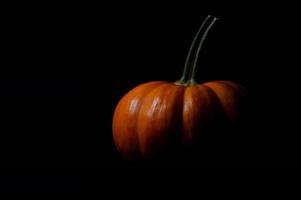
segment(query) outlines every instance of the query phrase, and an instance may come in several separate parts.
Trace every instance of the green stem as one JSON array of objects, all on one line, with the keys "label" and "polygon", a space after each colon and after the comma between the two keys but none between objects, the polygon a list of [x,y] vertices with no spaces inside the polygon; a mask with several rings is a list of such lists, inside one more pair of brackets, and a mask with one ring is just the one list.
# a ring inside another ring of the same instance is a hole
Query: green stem
[{"label": "green stem", "polygon": [[208,33],[211,28],[215,22],[218,18],[214,17],[210,24],[208,26],[201,38],[200,42],[197,49],[194,59],[192,63],[192,69],[189,77],[190,77],[187,82],[189,84],[194,84],[195,82],[194,77],[195,79],[196,69],[197,63],[200,51],[203,45],[204,41],[205,40]]},{"label": "green stem", "polygon": [[[194,79],[195,77],[197,61],[199,56],[199,54],[205,39],[210,29],[218,18],[214,17],[206,29],[205,26],[206,25],[208,21],[212,16],[208,15],[204,21],[202,22],[201,26],[198,30],[193,40],[187,55],[186,59],[182,76],[180,80],[175,83],[177,83],[187,85],[193,84],[195,83]],[[196,44],[199,39],[200,39],[197,49],[195,49],[197,44]],[[200,35],[200,34],[204,28],[205,30],[201,36]]]},{"label": "green stem", "polygon": [[188,54],[186,58],[185,64],[182,76],[179,82],[181,83],[185,83],[187,82],[188,74],[189,76],[188,71],[189,71],[188,69],[191,62],[191,58],[194,47],[200,33],[204,26],[211,16],[209,14],[205,20],[204,20],[195,37],[194,38],[189,50]]}]

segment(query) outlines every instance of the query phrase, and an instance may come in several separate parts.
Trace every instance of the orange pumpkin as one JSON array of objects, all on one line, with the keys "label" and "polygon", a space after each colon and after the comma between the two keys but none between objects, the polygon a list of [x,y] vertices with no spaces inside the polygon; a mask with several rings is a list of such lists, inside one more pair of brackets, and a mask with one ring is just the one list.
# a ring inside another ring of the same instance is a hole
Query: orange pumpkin
[{"label": "orange pumpkin", "polygon": [[[201,138],[203,129],[209,124],[213,125],[222,111],[230,122],[234,122],[238,119],[240,97],[244,95],[244,88],[238,84],[230,81],[214,81],[201,84],[197,84],[194,80],[197,59],[203,42],[209,30],[218,18],[208,16],[197,33],[192,44],[187,57],[182,78],[178,81],[174,83],[159,81],[145,83],[138,86],[126,94],[119,102],[115,110],[113,118],[113,139],[118,150],[125,159],[146,159],[158,156],[177,147],[185,145],[192,145]],[[211,22],[203,34],[196,50],[195,45],[199,37],[200,33],[211,18],[213,18]],[[192,57],[194,51],[194,57]]]}]

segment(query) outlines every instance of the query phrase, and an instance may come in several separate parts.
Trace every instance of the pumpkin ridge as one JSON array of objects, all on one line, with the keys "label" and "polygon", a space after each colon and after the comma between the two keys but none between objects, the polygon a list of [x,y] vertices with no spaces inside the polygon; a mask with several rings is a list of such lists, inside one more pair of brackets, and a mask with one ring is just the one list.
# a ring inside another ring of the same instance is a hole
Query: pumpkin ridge
[{"label": "pumpkin ridge", "polygon": [[238,94],[241,96],[245,96],[247,95],[247,91],[246,88],[239,84],[229,81],[219,80],[221,81],[216,81],[225,85],[226,85],[232,89]]},{"label": "pumpkin ridge", "polygon": [[[156,87],[160,86],[160,83],[164,83],[163,84],[166,82],[154,81],[153,82],[145,83],[142,85],[136,87],[127,93],[124,97],[118,104],[115,111],[113,121],[113,131],[114,140],[119,137],[114,134],[114,132],[118,132],[117,131],[115,128],[114,124],[116,124],[119,119],[118,118],[118,112],[122,112],[122,110],[119,110],[121,105],[125,103],[123,101],[128,100],[125,98],[131,98],[127,101],[133,101],[133,99],[138,98],[140,102],[139,103],[138,112],[143,102],[143,99],[146,97],[143,95],[150,87],[151,89],[151,90],[156,88]],[[139,157],[141,157],[140,148],[139,150],[139,145],[138,143],[134,146],[138,147],[135,149],[138,151],[136,156]],[[119,151],[123,148],[121,143],[120,145],[119,142],[115,142],[115,145]],[[133,121],[134,125],[132,126],[136,127],[137,121],[137,115],[134,115],[133,117]],[[138,88],[142,91],[138,94],[134,94],[136,95],[130,94],[133,93]],[[132,136],[135,137],[137,138],[136,142],[138,140],[137,136]],[[132,97],[129,95],[133,95],[133,96]],[[135,131],[135,128],[134,129],[133,131]]]},{"label": "pumpkin ridge", "polygon": [[212,89],[215,93],[220,103],[221,107],[225,114],[227,119],[228,120],[233,124],[235,124],[237,120],[238,116],[238,98],[237,98],[240,93],[235,90],[232,88],[222,83],[218,82],[211,82],[212,85],[209,84],[205,86],[207,86]]},{"label": "pumpkin ridge", "polygon": [[[223,111],[224,112],[219,114],[226,114],[226,111],[221,101],[221,100],[215,90],[213,89],[209,86],[205,85],[207,83],[200,85],[206,88],[208,93],[212,93],[210,94],[209,95],[211,99],[210,101],[210,105],[211,106],[218,109],[219,110]],[[215,103],[216,104],[218,105],[214,105],[214,104]],[[213,112],[216,113],[216,112],[217,111]],[[213,116],[211,117],[216,117],[214,116]],[[211,100],[214,99],[213,101]],[[214,102],[214,103],[211,103],[212,102]],[[217,112],[218,114],[218,111]]]},{"label": "pumpkin ridge", "polygon": [[[181,128],[182,132],[181,139],[183,145],[184,143],[184,147],[188,142],[186,142],[191,140],[191,135],[187,136],[188,132],[187,134],[185,127],[186,125],[185,116],[186,118],[185,113],[185,106],[186,106],[185,102],[187,102],[186,100],[186,96],[188,92],[188,89],[192,87],[195,87],[193,86],[188,86],[190,87],[185,87],[185,89],[183,93],[182,99],[182,103],[181,118]],[[188,138],[190,139],[187,139]]]},{"label": "pumpkin ridge", "polygon": [[211,100],[213,95],[216,101],[217,99],[219,104],[220,104],[219,98],[218,97],[216,93],[209,87],[203,84],[202,85],[198,85],[198,88],[200,92],[203,92],[201,88],[202,86],[205,89],[207,97],[208,105],[210,107],[214,106]]},{"label": "pumpkin ridge", "polygon": [[142,141],[141,137],[141,133],[139,133],[138,127],[139,123],[139,119],[140,119],[142,114],[141,109],[142,108],[144,104],[146,99],[156,90],[158,90],[162,88],[162,87],[166,87],[171,84],[167,82],[162,82],[162,84],[157,86],[157,87],[152,88],[152,90],[147,93],[147,94],[143,96],[143,99],[140,105],[139,110],[137,113],[135,124],[135,128],[137,136],[138,148],[140,154],[143,159],[145,156],[142,151],[142,146],[143,146],[141,141]]},{"label": "pumpkin ridge", "polygon": [[137,140],[136,138],[137,145],[137,149],[139,153],[138,153],[140,158],[143,157],[143,153],[142,153],[140,145],[140,141],[138,129],[138,123],[140,112],[140,110],[142,106],[144,103],[144,101],[149,94],[151,94],[151,92],[159,88],[160,87],[161,87],[168,84],[167,82],[163,82],[160,84],[156,85],[146,92],[145,90],[146,95],[145,93],[145,95],[141,95],[140,103],[137,113],[138,113],[135,117],[134,128],[136,136]]},{"label": "pumpkin ridge", "polygon": [[[203,126],[199,128],[202,130],[203,130],[208,127],[205,127],[206,125],[208,126],[208,122],[213,119],[213,114],[211,113],[215,112],[212,110],[217,106],[214,104],[220,103],[217,98],[215,94],[211,89],[203,85],[199,84],[198,86],[197,84],[197,89],[200,96],[207,100],[203,100],[206,101],[204,108],[203,106],[204,110],[202,112],[203,114],[201,115],[204,115],[202,120],[204,120],[202,124]],[[214,98],[214,100],[211,99]]]}]

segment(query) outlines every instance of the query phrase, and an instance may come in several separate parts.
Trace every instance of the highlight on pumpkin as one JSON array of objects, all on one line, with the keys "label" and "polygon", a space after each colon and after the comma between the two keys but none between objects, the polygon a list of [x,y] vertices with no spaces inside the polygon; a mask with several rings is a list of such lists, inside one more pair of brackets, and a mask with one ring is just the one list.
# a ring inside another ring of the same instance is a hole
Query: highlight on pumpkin
[{"label": "highlight on pumpkin", "polygon": [[130,160],[149,159],[167,156],[187,147],[198,147],[205,133],[215,127],[219,125],[220,121],[232,124],[236,122],[239,116],[240,108],[240,103],[244,97],[245,89],[240,85],[231,81],[213,81],[202,84],[197,84],[194,79],[196,71],[198,57],[205,39],[209,31],[217,19],[216,17],[208,16],[204,21],[197,33],[190,47],[185,64],[183,74],[180,80],[175,83],[171,83],[163,81],[153,81],[139,85],[130,91],[120,100],[115,109],[113,119],[112,129],[114,142],[117,149],[124,159]]}]

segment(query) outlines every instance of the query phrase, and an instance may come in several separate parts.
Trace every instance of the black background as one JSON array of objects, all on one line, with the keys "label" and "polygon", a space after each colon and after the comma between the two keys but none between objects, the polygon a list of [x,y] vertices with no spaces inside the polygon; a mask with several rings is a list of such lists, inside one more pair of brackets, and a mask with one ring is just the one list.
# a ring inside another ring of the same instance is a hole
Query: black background
[{"label": "black background", "polygon": [[[98,4],[84,5],[75,3],[65,4],[23,4],[3,5],[1,15],[1,77],[0,81],[1,111],[1,166],[11,168],[69,168],[134,167],[159,166],[153,163],[129,163],[122,160],[116,151],[112,142],[111,123],[112,115],[117,102],[124,94],[135,86],[144,82],[155,80],[175,81],[180,77],[188,48],[202,20],[209,14],[222,18],[212,29],[205,44],[199,62],[198,82],[204,82],[209,80],[224,79],[236,81],[248,88],[250,95],[248,113],[238,133],[225,132],[224,143],[220,146],[216,145],[216,152],[208,153],[206,163],[200,161],[189,163],[167,163],[163,166],[199,167],[300,167],[299,158],[301,151],[299,144],[300,138],[297,128],[298,116],[297,107],[298,79],[297,75],[299,38],[298,37],[298,12],[290,4],[236,3],[187,3],[124,3],[116,2],[111,5]],[[218,154],[225,151],[229,154]]]}]

